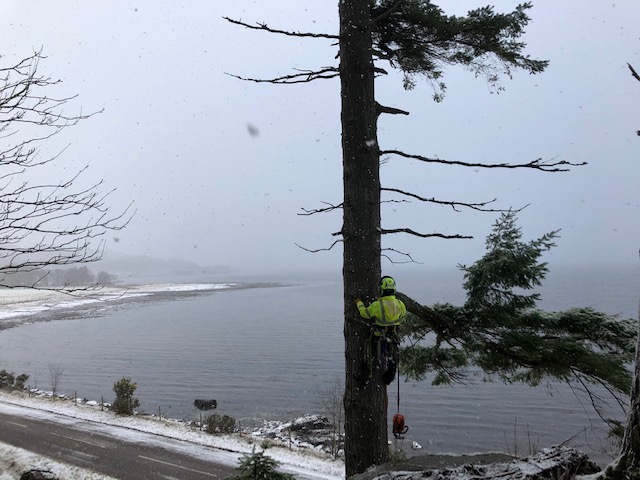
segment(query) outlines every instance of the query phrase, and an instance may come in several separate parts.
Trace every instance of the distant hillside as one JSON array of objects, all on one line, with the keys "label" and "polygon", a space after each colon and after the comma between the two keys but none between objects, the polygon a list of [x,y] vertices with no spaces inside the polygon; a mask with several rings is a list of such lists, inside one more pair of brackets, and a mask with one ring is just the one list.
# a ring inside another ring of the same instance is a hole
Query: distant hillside
[{"label": "distant hillside", "polygon": [[215,265],[213,266],[201,266],[193,262],[175,259],[165,259],[140,255],[109,255],[105,254],[103,258],[90,266],[91,270],[96,271],[105,271],[115,275],[120,278],[169,274],[174,275],[211,274],[219,274],[231,272],[228,266]]}]

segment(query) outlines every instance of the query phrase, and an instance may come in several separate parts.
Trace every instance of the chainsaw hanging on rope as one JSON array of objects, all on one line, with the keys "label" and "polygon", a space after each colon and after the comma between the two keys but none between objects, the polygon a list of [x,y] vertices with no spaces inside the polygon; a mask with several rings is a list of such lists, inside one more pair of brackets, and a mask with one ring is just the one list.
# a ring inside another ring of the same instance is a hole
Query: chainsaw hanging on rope
[{"label": "chainsaw hanging on rope", "polygon": [[400,379],[399,366],[398,364],[397,389],[397,413],[393,416],[392,423],[392,428],[393,434],[396,439],[404,439],[404,434],[408,433],[409,427],[405,423],[405,416],[399,413],[400,407]]},{"label": "chainsaw hanging on rope", "polygon": [[396,413],[393,418],[392,423],[393,421],[393,434],[395,438],[400,439],[404,439],[404,435],[410,428],[404,423],[405,421],[404,415],[400,414],[401,413]]}]

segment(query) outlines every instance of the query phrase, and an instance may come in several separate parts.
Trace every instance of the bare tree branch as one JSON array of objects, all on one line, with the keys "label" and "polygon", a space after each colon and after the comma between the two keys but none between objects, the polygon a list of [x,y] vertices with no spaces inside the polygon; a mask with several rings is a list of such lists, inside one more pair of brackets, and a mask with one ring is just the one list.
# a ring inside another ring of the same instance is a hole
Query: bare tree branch
[{"label": "bare tree branch", "polygon": [[296,243],[295,244],[297,247],[307,252],[312,253],[316,253],[324,251],[328,251],[332,250],[333,247],[339,243],[344,242],[342,241],[344,240],[340,239],[335,241],[327,248],[315,249],[310,249],[303,247],[300,245]]},{"label": "bare tree branch", "polygon": [[329,79],[338,77],[339,73],[338,69],[334,67],[325,67],[316,71],[302,71],[299,73],[287,75],[270,79],[264,79],[243,77],[233,74],[227,73],[225,74],[240,80],[258,83],[287,84],[306,83],[321,79]]},{"label": "bare tree branch", "polygon": [[396,193],[410,197],[425,202],[433,203],[446,206],[450,206],[454,211],[459,212],[458,207],[464,207],[483,212],[502,212],[513,211],[517,212],[527,207],[526,206],[514,210],[513,208],[507,209],[498,209],[484,208],[489,204],[494,203],[497,199],[493,199],[485,202],[475,203],[471,203],[452,201],[448,201],[438,200],[433,197],[429,198],[420,196],[416,194],[398,189],[382,187],[380,191],[387,191]]},{"label": "bare tree branch", "polygon": [[[336,67],[323,67],[317,70],[301,70],[297,73],[282,76],[269,79],[243,77],[238,75],[227,73],[226,74],[232,77],[240,80],[258,83],[286,84],[307,83],[315,80],[324,79],[331,79],[339,76],[339,69]],[[308,38],[321,38],[335,40],[339,40],[339,36],[319,33],[311,33],[288,31],[271,28],[263,23],[249,24],[245,22],[227,17],[222,18],[233,24],[256,30],[261,30],[270,33],[280,34],[290,36]]]},{"label": "bare tree branch", "polygon": [[383,113],[390,114],[394,114],[409,115],[409,112],[399,109],[393,107],[389,107],[381,105],[380,103],[376,102],[376,106],[377,114],[379,115]]},{"label": "bare tree branch", "polygon": [[[594,383],[602,386],[618,405],[622,412],[626,413],[626,407],[625,403],[618,393],[611,389],[611,387],[601,380],[595,377],[579,372],[575,368],[571,368],[574,380],[577,380],[581,387],[581,391],[586,394],[593,409],[601,420],[607,424],[612,425],[611,419],[604,414],[605,408],[609,406],[609,402],[601,395],[589,387],[588,383]],[[578,401],[582,405],[577,388],[568,378],[566,383]],[[588,411],[583,406],[584,412]]]},{"label": "bare tree branch", "polygon": [[450,165],[455,165],[468,167],[487,168],[500,168],[509,169],[526,168],[548,172],[561,172],[570,171],[569,167],[576,166],[582,166],[587,164],[587,162],[573,163],[566,161],[544,161],[540,158],[527,163],[516,164],[504,163],[491,164],[479,163],[474,163],[448,160],[437,158],[431,158],[413,154],[408,154],[398,150],[385,150],[380,152],[381,155],[392,154],[429,163],[436,163]]},{"label": "bare tree branch", "polygon": [[[631,72],[632,76],[637,80],[640,81],[640,76],[632,66],[628,62],[628,67]],[[640,135],[640,130],[639,130],[636,132],[639,137]]]},{"label": "bare tree branch", "polygon": [[409,253],[399,251],[393,248],[386,248],[381,250],[383,252],[387,251],[395,253],[406,258],[408,260],[402,261],[393,260],[388,254],[382,253],[381,256],[388,259],[392,264],[399,264],[414,263],[421,264],[421,262],[417,262]]},{"label": "bare tree branch", "polygon": [[[113,214],[106,203],[116,189],[104,192],[101,180],[82,188],[78,186],[81,175],[87,171],[87,165],[68,179],[55,182],[33,182],[31,172],[59,160],[66,147],[52,155],[44,156],[40,150],[43,143],[69,127],[98,113],[70,115],[63,112],[68,102],[76,97],[51,98],[40,91],[60,82],[38,74],[39,61],[44,58],[39,51],[12,66],[0,68],[0,286],[15,286],[11,279],[27,273],[32,273],[29,287],[49,290],[47,267],[91,262],[101,259],[104,247],[104,236],[107,231],[119,231],[127,225],[133,215],[130,204],[120,213]],[[59,291],[66,288],[55,286]]]},{"label": "bare tree branch", "polygon": [[399,228],[397,229],[382,229],[380,234],[385,234],[406,233],[415,236],[423,238],[431,238],[431,237],[447,239],[472,239],[472,236],[467,236],[458,234],[452,235],[447,235],[439,233],[429,233],[431,234],[420,233],[408,228]]},{"label": "bare tree branch", "polygon": [[335,35],[318,33],[309,33],[288,31],[270,28],[265,24],[261,23],[257,23],[254,25],[246,23],[240,20],[236,20],[228,17],[222,17],[231,23],[238,25],[243,26],[250,29],[261,30],[271,33],[282,34],[282,35],[298,37],[309,38],[321,38],[335,40],[339,40],[339,36]]},{"label": "bare tree branch", "polygon": [[303,213],[298,213],[298,215],[304,216],[308,216],[313,215],[319,213],[324,213],[332,211],[337,209],[341,209],[343,207],[343,203],[341,203],[337,205],[333,205],[327,202],[320,202],[329,206],[319,209],[308,210],[308,209],[301,208],[303,211]]},{"label": "bare tree branch", "polygon": [[628,67],[631,72],[632,75],[636,80],[640,81],[640,76],[632,66],[628,62]]}]

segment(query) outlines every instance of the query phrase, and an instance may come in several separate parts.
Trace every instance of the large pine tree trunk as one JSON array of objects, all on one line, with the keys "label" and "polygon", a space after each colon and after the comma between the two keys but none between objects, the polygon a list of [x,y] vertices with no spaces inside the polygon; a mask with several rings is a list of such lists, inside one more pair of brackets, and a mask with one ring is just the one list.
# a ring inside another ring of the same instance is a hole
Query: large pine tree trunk
[{"label": "large pine tree trunk", "polygon": [[612,464],[607,467],[604,473],[604,478],[609,479],[617,479],[640,480],[640,310],[639,313],[639,327],[637,344],[636,349],[636,358],[634,375],[629,409],[626,428],[620,455]]},{"label": "large pine tree trunk", "polygon": [[341,112],[344,186],[343,221],[344,254],[343,265],[345,316],[344,326],[346,371],[344,404],[345,408],[345,460],[347,477],[363,471],[372,465],[385,462],[388,458],[386,410],[387,404],[386,388],[377,372],[365,386],[353,378],[364,357],[365,342],[369,340],[369,328],[360,320],[354,303],[357,297],[369,302],[376,296],[380,273],[380,196],[379,157],[377,141],[373,67],[371,47],[369,0],[350,0],[339,2],[340,28],[340,69],[342,108]]}]

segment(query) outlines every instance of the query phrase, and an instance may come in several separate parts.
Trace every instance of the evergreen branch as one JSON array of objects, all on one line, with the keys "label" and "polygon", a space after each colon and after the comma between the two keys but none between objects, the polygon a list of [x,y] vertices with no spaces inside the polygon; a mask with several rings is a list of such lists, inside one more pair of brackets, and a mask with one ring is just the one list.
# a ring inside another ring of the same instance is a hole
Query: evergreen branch
[{"label": "evergreen branch", "polygon": [[[412,320],[406,325],[404,335],[420,341],[430,339],[425,335],[432,331],[436,333],[435,347],[426,348],[414,343],[407,353],[405,372],[415,378],[424,378],[426,371],[435,370],[438,374],[434,382],[449,382],[457,380],[451,373],[458,374],[472,365],[509,383],[515,381],[537,386],[544,377],[581,383],[597,411],[599,397],[588,384],[598,385],[623,408],[621,393],[628,390],[630,375],[626,367],[631,358],[636,331],[635,324],[589,309],[571,309],[565,312],[544,313],[534,308],[540,294],[523,295],[516,290],[529,290],[540,284],[547,271],[547,264],[538,260],[542,252],[551,248],[558,232],[551,232],[526,243],[521,240],[521,231],[515,224],[514,212],[504,213],[487,239],[487,254],[470,267],[460,266],[465,273],[464,289],[468,292],[465,306],[437,305],[431,310],[399,292],[396,297],[404,302]],[[444,341],[452,347],[444,350],[439,346]]]},{"label": "evergreen branch", "polygon": [[448,160],[437,158],[431,158],[420,155],[410,154],[397,150],[385,150],[380,152],[380,155],[391,154],[397,155],[405,158],[409,158],[429,163],[435,163],[468,167],[487,168],[487,169],[498,168],[510,169],[525,168],[549,172],[562,172],[569,171],[568,167],[585,166],[587,162],[574,163],[566,161],[543,161],[539,158],[530,162],[518,164],[504,163],[491,164],[456,161]]},{"label": "evergreen branch", "polygon": [[387,17],[397,10],[397,9],[404,0],[397,0],[394,5],[389,8],[385,9],[382,13],[375,9],[372,11],[372,15],[376,15],[372,20],[372,25],[379,22]]},{"label": "evergreen branch", "polygon": [[339,77],[339,70],[334,67],[327,67],[314,71],[308,70],[300,71],[300,73],[296,73],[273,78],[271,79],[265,79],[246,77],[228,73],[225,74],[237,79],[257,83],[287,84],[306,83],[321,79],[329,79]]},{"label": "evergreen branch", "polygon": [[424,323],[422,324],[441,335],[445,336],[445,338],[453,336],[452,333],[458,331],[456,324],[449,318],[441,314],[435,310],[418,302],[404,293],[397,292],[395,296],[405,304],[407,311],[414,315]]},{"label": "evergreen branch", "polygon": [[467,16],[447,16],[434,3],[417,0],[381,0],[372,11],[372,33],[375,55],[390,62],[393,67],[402,70],[405,90],[416,86],[415,76],[422,76],[433,85],[435,101],[442,101],[446,85],[441,80],[445,66],[461,65],[486,78],[489,84],[500,90],[499,80],[501,75],[511,76],[512,69],[523,69],[533,74],[543,72],[549,61],[533,59],[523,53],[526,44],[519,40],[529,19],[525,11],[532,6],[528,3],[518,5],[512,13],[496,14],[491,6],[469,11]]},{"label": "evergreen branch", "polygon": [[288,36],[307,38],[322,38],[335,40],[339,40],[339,36],[335,35],[318,33],[314,33],[294,32],[270,28],[265,23],[257,23],[254,25],[246,23],[242,21],[233,19],[228,17],[222,17],[226,20],[231,23],[251,29],[262,30],[271,33],[280,34]]}]

